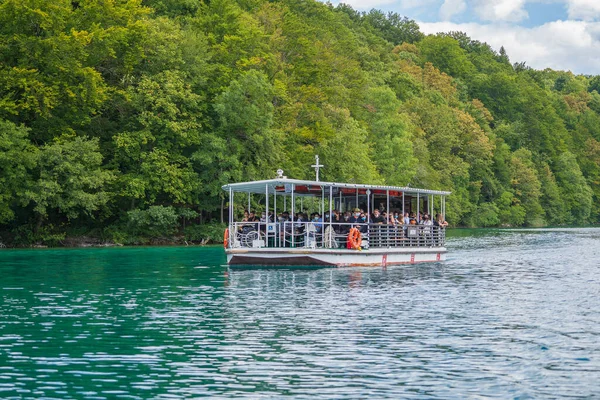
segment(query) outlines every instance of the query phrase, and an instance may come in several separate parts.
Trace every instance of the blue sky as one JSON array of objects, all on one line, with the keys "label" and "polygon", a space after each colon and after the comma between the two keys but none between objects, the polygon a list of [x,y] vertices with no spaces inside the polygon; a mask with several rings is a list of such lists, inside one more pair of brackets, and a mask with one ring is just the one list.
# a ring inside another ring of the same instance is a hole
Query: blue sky
[{"label": "blue sky", "polygon": [[504,46],[512,62],[524,62],[528,65],[537,69],[550,68],[560,70],[569,70],[577,74],[600,75],[600,0],[341,0],[357,9],[366,11],[374,8],[386,11],[393,11],[417,21],[425,34],[452,31],[463,31],[474,39],[486,42],[497,50]]}]

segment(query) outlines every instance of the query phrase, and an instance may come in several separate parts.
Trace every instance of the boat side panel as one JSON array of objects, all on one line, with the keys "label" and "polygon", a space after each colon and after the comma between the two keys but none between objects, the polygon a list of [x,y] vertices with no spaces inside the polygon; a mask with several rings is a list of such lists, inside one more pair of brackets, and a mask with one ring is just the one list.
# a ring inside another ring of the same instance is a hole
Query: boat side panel
[{"label": "boat side panel", "polygon": [[381,266],[445,261],[446,248],[436,248],[426,251],[419,249],[414,251],[406,250],[399,252],[372,252],[368,251],[356,252],[326,252],[294,251],[283,252],[261,251],[228,252],[228,263],[233,266],[237,265],[270,266],[307,266],[311,265],[318,266]]}]

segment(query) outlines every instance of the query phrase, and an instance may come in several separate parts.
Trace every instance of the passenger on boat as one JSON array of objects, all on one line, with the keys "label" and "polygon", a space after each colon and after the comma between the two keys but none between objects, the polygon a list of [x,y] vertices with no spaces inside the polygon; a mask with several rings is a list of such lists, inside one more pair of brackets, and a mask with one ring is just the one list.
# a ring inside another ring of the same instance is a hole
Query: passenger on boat
[{"label": "passenger on boat", "polygon": [[360,215],[360,209],[356,208],[355,208],[349,219],[349,222],[353,224],[355,223],[359,223]]},{"label": "passenger on boat", "polygon": [[341,214],[339,210],[335,209],[333,211],[333,217],[332,222],[335,223],[339,223],[341,220]]},{"label": "passenger on boat", "polygon": [[358,220],[360,224],[362,224],[359,228],[360,232],[363,233],[367,233],[368,231],[368,226],[366,225],[368,222],[367,216],[362,210]]},{"label": "passenger on boat", "polygon": [[242,222],[247,222],[249,217],[249,212],[246,210],[244,210],[243,217],[241,221]]},{"label": "passenger on boat", "polygon": [[371,223],[376,224],[383,224],[385,223],[385,219],[384,216],[381,215],[379,209],[375,209],[372,216]]},{"label": "passenger on boat", "polygon": [[315,213],[314,216],[313,221],[315,225],[317,234],[322,232],[323,220],[321,216],[317,213]]},{"label": "passenger on boat", "polygon": [[339,234],[346,235],[349,233],[351,227],[350,225],[350,221],[351,213],[348,211],[344,213],[344,214],[339,227]]},{"label": "passenger on boat", "polygon": [[424,214],[423,216],[423,220],[421,222],[422,225],[426,225],[429,226],[433,225],[433,224],[428,214]]},{"label": "passenger on boat", "polygon": [[308,223],[308,220],[302,212],[298,212],[296,215],[295,222],[295,233],[298,234],[303,234],[305,230],[306,224],[307,221]]},{"label": "passenger on boat", "polygon": [[443,216],[443,215],[438,213],[437,215],[436,213],[436,219],[433,224],[434,226],[438,226],[442,228],[446,228],[448,225]]},{"label": "passenger on boat", "polygon": [[251,210],[249,213],[248,220],[248,222],[259,222],[260,220],[255,214],[255,212]]},{"label": "passenger on boat", "polygon": [[400,214],[396,212],[395,214],[394,212],[394,218],[393,216],[396,225],[404,225],[404,218],[399,215]]},{"label": "passenger on boat", "polygon": [[408,212],[405,212],[403,219],[404,225],[409,225],[410,223],[410,217]]},{"label": "passenger on boat", "polygon": [[390,226],[391,225],[395,226],[400,225],[400,224],[397,219],[393,213],[390,213],[388,217],[387,218],[387,222]]}]

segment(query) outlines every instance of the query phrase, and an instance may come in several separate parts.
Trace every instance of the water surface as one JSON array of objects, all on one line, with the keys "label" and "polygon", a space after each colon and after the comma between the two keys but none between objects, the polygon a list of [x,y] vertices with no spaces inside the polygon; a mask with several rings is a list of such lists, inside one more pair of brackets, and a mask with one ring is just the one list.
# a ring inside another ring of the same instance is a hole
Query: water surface
[{"label": "water surface", "polygon": [[516,230],[454,231],[448,243],[450,253],[446,262],[415,266],[362,269],[276,270],[227,271],[222,248],[147,248],[23,250],[0,250],[0,398],[148,398],[217,397],[374,398],[587,398],[600,396],[600,229],[561,229],[557,230]]}]

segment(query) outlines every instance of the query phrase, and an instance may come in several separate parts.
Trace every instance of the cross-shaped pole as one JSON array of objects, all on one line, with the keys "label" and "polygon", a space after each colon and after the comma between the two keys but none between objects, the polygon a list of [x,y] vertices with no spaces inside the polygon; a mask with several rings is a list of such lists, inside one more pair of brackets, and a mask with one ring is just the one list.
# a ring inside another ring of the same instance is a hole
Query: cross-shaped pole
[{"label": "cross-shaped pole", "polygon": [[316,161],[315,165],[311,165],[311,167],[315,168],[316,174],[316,181],[319,181],[319,169],[322,167],[324,167],[324,165],[319,164],[319,156],[317,155],[315,155],[315,159]]}]

